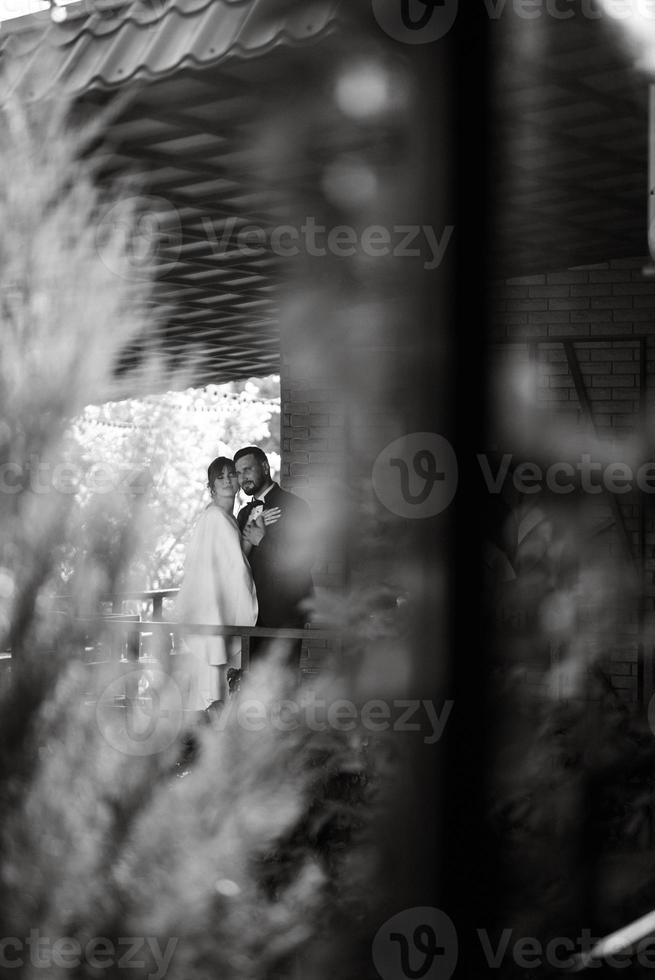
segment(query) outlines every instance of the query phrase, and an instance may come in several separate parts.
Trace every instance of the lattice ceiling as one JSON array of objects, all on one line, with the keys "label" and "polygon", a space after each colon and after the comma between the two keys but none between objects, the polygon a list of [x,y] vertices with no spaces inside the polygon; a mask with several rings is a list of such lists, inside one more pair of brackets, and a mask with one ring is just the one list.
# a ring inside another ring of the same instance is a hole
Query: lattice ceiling
[{"label": "lattice ceiling", "polygon": [[[161,265],[155,294],[162,349],[174,364],[182,352],[197,354],[196,381],[206,383],[272,373],[279,369],[278,306],[283,274],[279,259],[268,251],[255,256],[218,243],[232,222],[232,238],[241,226],[255,223],[267,229],[279,219],[275,189],[261,181],[251,160],[264,66],[277,59],[278,73],[293,82],[293,48],[312,42],[324,44],[336,28],[333,3],[321,0],[298,7],[287,0],[211,0],[176,0],[152,9],[154,18],[177,17],[188,35],[186,42],[166,27],[167,45],[159,44],[147,15],[135,19],[128,33],[113,32],[105,15],[91,34],[82,19],[77,28],[66,27],[69,64],[76,42],[87,85],[85,100],[102,102],[110,88],[132,73],[130,104],[111,128],[106,145],[108,173],[128,169],[145,179],[148,194],[166,200],[173,210],[171,242],[160,250]],[[494,255],[497,275],[510,276],[645,254],[647,246],[647,80],[635,70],[614,24],[585,17],[522,19],[509,11],[492,26],[494,78],[493,148],[495,173]],[[236,46],[230,57],[214,43],[228,23]],[[18,49],[36,52],[28,31],[17,28]],[[214,24],[208,37],[193,27],[194,21]],[[283,17],[295,14],[288,31]],[[93,68],[93,44],[99,64]],[[238,37],[248,40],[239,51]]]},{"label": "lattice ceiling", "polygon": [[547,271],[647,253],[647,199],[648,79],[636,71],[617,24],[607,18],[589,19],[580,13],[573,19],[559,20],[544,14],[538,19],[527,21],[508,14],[492,28],[496,81],[493,129],[496,144],[494,181],[497,191],[495,230],[499,271],[507,275]]}]

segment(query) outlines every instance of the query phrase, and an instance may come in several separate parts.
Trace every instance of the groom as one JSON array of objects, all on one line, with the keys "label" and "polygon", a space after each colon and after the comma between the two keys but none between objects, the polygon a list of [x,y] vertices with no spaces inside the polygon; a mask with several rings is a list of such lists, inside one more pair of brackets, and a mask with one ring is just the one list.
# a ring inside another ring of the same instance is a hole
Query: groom
[{"label": "groom", "polygon": [[[259,606],[257,625],[275,628],[303,628],[307,615],[301,606],[311,595],[313,587],[311,572],[313,557],[311,541],[311,516],[308,504],[295,495],[283,490],[271,478],[267,455],[258,447],[248,446],[239,450],[233,457],[240,488],[253,499],[238,512],[237,519],[240,531],[261,512],[278,509],[281,517],[274,523],[267,523],[265,537],[252,550],[249,555]],[[287,640],[282,642],[285,648],[289,665],[298,669],[301,650],[301,641]],[[265,654],[272,644],[270,639],[252,639],[251,644],[251,660],[255,661]]]}]

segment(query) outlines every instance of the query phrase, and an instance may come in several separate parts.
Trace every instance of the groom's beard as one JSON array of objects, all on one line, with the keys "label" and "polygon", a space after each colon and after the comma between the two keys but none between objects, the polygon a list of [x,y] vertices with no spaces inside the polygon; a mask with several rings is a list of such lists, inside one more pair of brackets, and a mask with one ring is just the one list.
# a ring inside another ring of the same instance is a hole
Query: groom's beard
[{"label": "groom's beard", "polygon": [[269,480],[265,480],[258,485],[253,482],[248,481],[243,484],[241,488],[244,493],[249,496],[253,496],[257,497],[259,493],[266,489],[269,485]]}]

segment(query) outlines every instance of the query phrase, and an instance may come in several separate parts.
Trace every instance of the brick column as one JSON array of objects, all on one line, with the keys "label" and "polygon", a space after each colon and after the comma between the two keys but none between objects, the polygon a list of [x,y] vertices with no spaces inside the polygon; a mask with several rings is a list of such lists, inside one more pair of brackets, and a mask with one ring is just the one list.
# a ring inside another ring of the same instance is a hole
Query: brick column
[{"label": "brick column", "polygon": [[[578,427],[581,452],[588,443],[583,411],[562,343],[548,343],[549,338],[565,336],[575,339],[575,350],[597,434],[611,444],[613,438],[618,446],[636,433],[639,425],[642,376],[646,374],[646,399],[652,401],[652,382],[655,371],[655,280],[644,278],[642,271],[649,259],[637,257],[572,269],[510,279],[495,286],[492,293],[498,366],[515,359],[527,362],[531,354],[536,360],[536,402],[565,421],[567,433]],[[620,695],[631,702],[637,698],[638,625],[636,609],[617,609],[617,635],[604,638],[605,655],[600,660]],[[646,508],[642,543],[638,491],[618,497],[636,564],[644,547],[644,585],[652,589],[655,582],[655,526],[651,495],[642,495]],[[608,564],[623,556],[622,543],[614,527],[598,539],[597,547],[604,543]],[[652,617],[653,599],[648,596],[643,602]],[[647,336],[644,353],[639,336]],[[598,499],[608,507],[605,495]]]}]

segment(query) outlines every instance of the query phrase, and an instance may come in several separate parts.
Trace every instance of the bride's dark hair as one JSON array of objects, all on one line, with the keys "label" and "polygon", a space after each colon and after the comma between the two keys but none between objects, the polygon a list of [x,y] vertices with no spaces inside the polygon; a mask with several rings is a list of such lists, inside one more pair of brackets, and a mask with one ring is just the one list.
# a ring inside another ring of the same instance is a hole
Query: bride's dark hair
[{"label": "bride's dark hair", "polygon": [[231,458],[223,456],[219,456],[211,462],[208,468],[208,486],[212,495],[214,492],[214,484],[215,480],[221,477],[226,469],[235,471],[234,463]]}]

